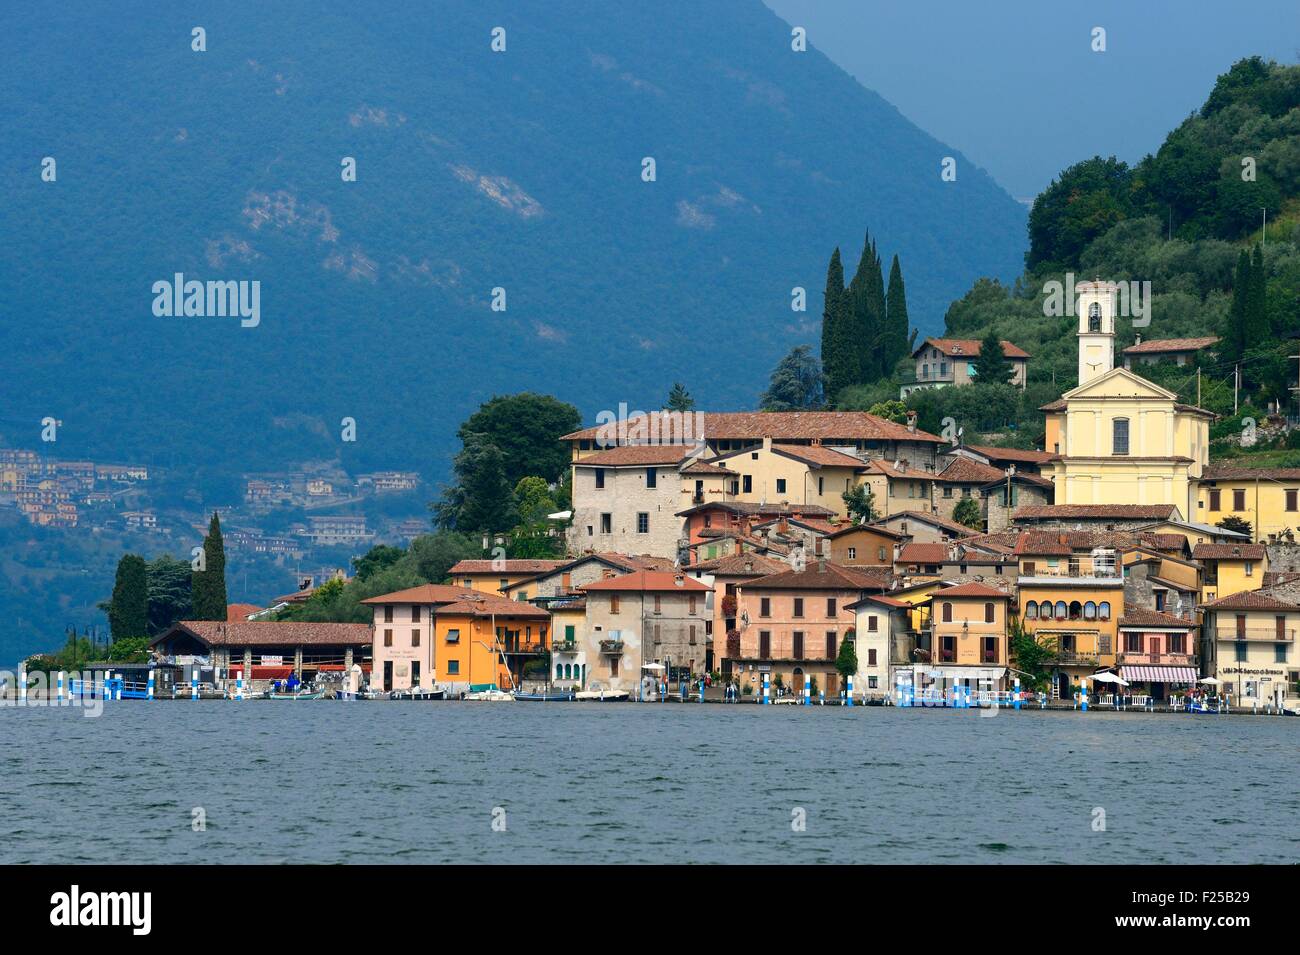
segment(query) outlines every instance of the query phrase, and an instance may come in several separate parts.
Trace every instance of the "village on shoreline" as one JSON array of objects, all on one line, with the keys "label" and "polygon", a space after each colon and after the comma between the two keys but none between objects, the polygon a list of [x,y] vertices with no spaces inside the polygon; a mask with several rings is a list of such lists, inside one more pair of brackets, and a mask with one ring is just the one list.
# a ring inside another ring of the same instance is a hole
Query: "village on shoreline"
[{"label": "village on shoreline", "polygon": [[[1079,384],[1042,409],[1046,419],[1044,450],[978,446],[865,412],[617,413],[561,438],[570,447],[572,509],[552,516],[568,557],[511,558],[508,539],[484,540],[491,558],[460,560],[444,580],[364,598],[368,624],[276,619],[283,606],[312,599],[315,585],[284,597],[276,608],[229,604],[224,619],[180,620],[149,642],[147,662],[93,664],[83,674],[53,673],[33,687],[26,671],[3,688],[9,699],[226,698],[320,699],[625,700],[911,705],[1300,713],[1300,551],[1288,522],[1299,519],[1300,470],[1211,466],[1208,429],[1213,416],[1114,361],[1118,286],[1098,281],[1078,285]],[[929,338],[917,351],[918,366],[971,344]],[[1179,339],[1163,350],[1205,347]]]}]

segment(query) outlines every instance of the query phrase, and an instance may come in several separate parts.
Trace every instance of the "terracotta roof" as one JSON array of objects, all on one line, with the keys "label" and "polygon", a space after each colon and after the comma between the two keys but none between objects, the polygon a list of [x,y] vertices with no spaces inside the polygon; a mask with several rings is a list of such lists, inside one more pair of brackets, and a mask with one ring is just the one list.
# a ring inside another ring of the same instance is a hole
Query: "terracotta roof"
[{"label": "terracotta roof", "polygon": [[866,467],[865,462],[857,457],[820,445],[774,445],[772,449],[775,453],[799,460],[818,468],[823,467],[846,467],[860,470]]},{"label": "terracotta roof", "polygon": [[1040,556],[1071,556],[1074,552],[1074,548],[1062,538],[1067,535],[1044,531],[1027,531],[1020,535],[1013,552],[1017,555]]},{"label": "terracotta roof", "polygon": [[647,444],[645,445],[624,445],[599,451],[572,462],[577,466],[607,466],[612,467],[646,465],[678,465],[693,449],[693,445]]},{"label": "terracotta roof", "polygon": [[1119,619],[1118,623],[1121,628],[1130,627],[1167,627],[1193,629],[1198,625],[1195,621],[1162,612],[1140,608],[1127,609]]},{"label": "terracotta roof", "polygon": [[672,572],[639,570],[631,573],[601,580],[579,587],[584,591],[642,592],[657,591],[692,591],[699,592],[712,591],[711,587],[685,575],[679,576]]},{"label": "terracotta roof", "polygon": [[1039,463],[1047,462],[1052,456],[1049,452],[1036,450],[1029,450],[977,445],[963,445],[968,449],[989,458],[1014,462]]},{"label": "terracotta roof", "polygon": [[1174,533],[1154,533],[1142,532],[1137,535],[1139,540],[1144,544],[1158,550],[1175,550],[1182,551],[1186,549],[1188,543],[1187,538],[1182,535]]},{"label": "terracotta roof", "polygon": [[832,532],[825,535],[830,538],[835,538],[860,530],[897,540],[903,540],[909,536],[882,526],[849,522],[841,524]]},{"label": "terracotta roof", "polygon": [[1169,504],[1155,505],[1129,504],[1099,504],[1095,505],[1032,505],[1019,508],[1013,516],[1013,520],[1096,519],[1155,520],[1170,518],[1176,510],[1176,505]]},{"label": "terracotta roof", "polygon": [[227,605],[227,622],[235,622],[247,620],[248,616],[254,613],[260,612],[264,608],[248,603],[233,603]]},{"label": "terracotta roof", "polygon": [[458,574],[498,574],[541,573],[563,565],[569,560],[531,559],[506,559],[501,561],[472,559],[459,561],[448,570],[448,576],[454,576]]},{"label": "terracotta roof", "polygon": [[1201,478],[1201,482],[1219,480],[1253,480],[1257,478],[1263,480],[1300,481],[1300,468],[1253,468],[1211,465],[1204,470]]},{"label": "terracotta roof", "polygon": [[710,510],[723,510],[736,514],[752,516],[779,516],[783,515],[834,516],[836,512],[828,508],[818,505],[782,503],[766,503],[731,501],[712,501],[696,505],[676,513],[675,516],[683,516]]},{"label": "terracotta roof", "polygon": [[865,470],[883,474],[891,478],[934,481],[937,476],[932,472],[922,471],[908,467],[895,467],[893,463],[874,459],[867,463]]},{"label": "terracotta roof", "polygon": [[870,594],[853,603],[846,605],[846,609],[852,609],[862,603],[870,602],[897,609],[911,609],[913,605],[905,601],[900,600],[881,594]]},{"label": "terracotta roof", "polygon": [[919,520],[947,530],[953,531],[964,536],[970,536],[971,528],[935,514],[911,510],[897,512],[880,519],[867,526],[903,519],[909,519]]},{"label": "terracotta roof", "polygon": [[777,527],[783,519],[788,524],[796,525],[815,532],[820,535],[827,536],[841,529],[843,522],[834,523],[817,518],[793,517],[785,517],[781,518],[775,518],[760,522],[754,525],[754,530],[773,528]]},{"label": "terracotta roof", "polygon": [[1269,610],[1300,610],[1300,606],[1294,602],[1280,599],[1272,595],[1259,591],[1245,591],[1223,597],[1200,606],[1204,610],[1250,610],[1254,609]]},{"label": "terracotta roof", "polygon": [[[885,440],[930,443],[945,443],[939,437],[863,412],[802,411],[796,412],[702,412],[704,434],[711,440],[747,440],[760,441],[764,438],[826,441]],[[564,436],[561,440],[594,439],[608,432],[608,425],[585,428]],[[628,430],[641,428],[640,415],[628,417]],[[657,419],[663,412],[648,412],[648,419]],[[646,427],[654,427],[647,420]]]},{"label": "terracotta roof", "polygon": [[739,554],[733,554],[691,565],[682,569],[690,571],[701,570],[716,576],[766,576],[789,569],[789,565],[784,562],[758,554],[748,552]]},{"label": "terracotta roof", "polygon": [[1041,406],[1037,409],[1044,412],[1049,412],[1062,411],[1066,409],[1068,403],[1063,399],[1058,399]]},{"label": "terracotta roof", "polygon": [[[925,346],[932,346],[948,357],[960,357],[964,358],[975,357],[979,355],[982,343],[977,339],[928,338],[912,352],[913,357],[917,357]],[[1005,358],[1027,359],[1030,357],[1028,353],[1007,340],[1000,341]]]},{"label": "terracotta roof", "polygon": [[967,583],[956,586],[942,589],[933,594],[937,598],[962,597],[989,598],[998,598],[1009,599],[1009,594],[1001,590],[979,583]]},{"label": "terracotta roof", "polygon": [[180,621],[150,642],[151,647],[178,633],[186,633],[200,640],[210,647],[325,645],[341,646],[369,644],[373,641],[370,625],[358,623],[326,623],[291,621],[251,621],[231,622],[209,621]]},{"label": "terracotta roof", "polygon": [[549,619],[549,611],[528,602],[475,591],[472,596],[438,606],[435,610],[436,615],[465,615],[479,617],[522,617],[542,619]]},{"label": "terracotta roof", "polygon": [[941,543],[908,543],[901,547],[896,563],[907,564],[941,564],[949,559],[949,546]]},{"label": "terracotta roof", "polygon": [[686,466],[680,468],[680,473],[685,474],[700,474],[733,475],[737,473],[726,468],[700,459],[696,459]]},{"label": "terracotta roof", "polygon": [[993,482],[1005,481],[1007,476],[1001,469],[963,457],[956,457],[935,479],[941,483],[962,483],[985,484]]},{"label": "terracotta roof", "polygon": [[757,579],[744,585],[744,590],[861,590],[865,589],[886,590],[894,576],[883,568],[877,573],[857,567],[850,567],[829,561],[825,562],[824,569],[820,569],[817,560],[809,560],[802,571],[790,570]]},{"label": "terracotta roof", "polygon": [[386,604],[436,604],[449,603],[472,597],[476,592],[469,588],[463,586],[432,584],[425,584],[387,594],[379,595],[359,601],[363,604],[375,605]]},{"label": "terracotta roof", "polygon": [[1193,560],[1222,559],[1263,560],[1267,557],[1265,546],[1261,544],[1234,544],[1200,543],[1193,548],[1192,554]]},{"label": "terracotta roof", "polygon": [[1166,339],[1164,340],[1149,340],[1123,348],[1123,354],[1152,354],[1194,351],[1209,347],[1216,344],[1221,340],[1217,337],[1210,337]]},{"label": "terracotta roof", "polygon": [[1272,571],[1266,571],[1263,575],[1263,587],[1268,588],[1293,583],[1300,580],[1300,572]]}]

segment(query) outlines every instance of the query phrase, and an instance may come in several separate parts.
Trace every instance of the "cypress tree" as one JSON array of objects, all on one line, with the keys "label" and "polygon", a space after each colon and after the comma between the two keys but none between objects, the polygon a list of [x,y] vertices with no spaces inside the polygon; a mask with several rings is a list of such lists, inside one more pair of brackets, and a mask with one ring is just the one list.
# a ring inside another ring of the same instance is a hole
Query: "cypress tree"
[{"label": "cypress tree", "polygon": [[118,561],[115,582],[108,612],[110,631],[113,640],[145,636],[148,632],[148,599],[147,566],[143,557],[133,554],[126,554]]},{"label": "cypress tree", "polygon": [[1266,296],[1267,272],[1264,262],[1262,247],[1256,244],[1250,266],[1249,285],[1246,296],[1245,346],[1256,346],[1266,344],[1272,335],[1267,313]]},{"label": "cypress tree", "polygon": [[889,371],[882,360],[881,345],[885,332],[885,304],[882,266],[875,244],[867,234],[864,238],[864,245],[857,269],[849,286],[852,312],[851,327],[851,345],[853,356],[853,383],[870,384]]},{"label": "cypress tree", "polygon": [[844,284],[844,276],[839,247],[833,252],[828,268],[824,305],[821,350],[821,363],[826,382],[827,396],[832,398],[838,391],[852,382],[852,371],[848,303],[849,296]]},{"label": "cypress tree", "polygon": [[1247,302],[1251,286],[1251,262],[1249,253],[1243,249],[1239,255],[1234,278],[1232,303],[1224,332],[1221,355],[1224,360],[1234,362],[1241,359],[1245,349],[1247,318]]},{"label": "cypress tree", "polygon": [[1006,357],[1000,341],[991,329],[989,330],[982,341],[980,351],[974,362],[977,383],[992,384],[1007,384],[1015,370],[1012,364]]},{"label": "cypress tree", "polygon": [[194,619],[224,621],[227,615],[227,595],[224,571],[225,567],[224,546],[218,515],[215,511],[210,522],[209,531],[203,542],[204,563],[203,569],[192,572],[192,598]]},{"label": "cypress tree", "polygon": [[910,329],[906,303],[904,282],[901,273],[899,258],[895,254],[891,264],[886,301],[886,325],[888,329],[887,343],[883,351],[885,364],[884,369],[885,374],[890,374],[899,360],[905,357],[910,351]]}]

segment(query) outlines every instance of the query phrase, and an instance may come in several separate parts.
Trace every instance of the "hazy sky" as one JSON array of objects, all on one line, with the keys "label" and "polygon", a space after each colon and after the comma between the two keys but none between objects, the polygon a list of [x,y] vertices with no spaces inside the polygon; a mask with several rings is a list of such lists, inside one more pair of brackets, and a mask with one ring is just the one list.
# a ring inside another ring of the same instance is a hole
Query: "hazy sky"
[{"label": "hazy sky", "polygon": [[[885,97],[914,123],[985,168],[1016,198],[1032,198],[1064,167],[1098,153],[1134,162],[1158,147],[1164,135],[1204,101],[1216,77],[1242,56],[1256,54],[1293,64],[1300,55],[1300,0],[1090,0],[1086,3],[1032,0],[764,0],[779,16],[808,30],[808,40],[865,85]],[[1092,28],[1106,28],[1106,52],[1092,52]]]}]

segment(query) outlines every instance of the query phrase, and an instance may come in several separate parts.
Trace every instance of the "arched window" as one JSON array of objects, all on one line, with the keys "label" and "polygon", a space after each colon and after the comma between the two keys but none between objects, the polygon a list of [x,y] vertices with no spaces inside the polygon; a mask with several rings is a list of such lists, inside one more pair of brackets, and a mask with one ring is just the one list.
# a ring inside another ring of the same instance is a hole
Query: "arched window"
[{"label": "arched window", "polygon": [[1112,422],[1112,432],[1113,454],[1129,454],[1129,418],[1115,418]]},{"label": "arched window", "polygon": [[1043,601],[1040,606],[1040,618],[1046,620],[1051,620],[1053,616],[1053,604],[1049,601]]},{"label": "arched window", "polygon": [[1037,603],[1033,601],[1029,601],[1025,607],[1025,619],[1030,620],[1037,619],[1038,615],[1038,607]]},{"label": "arched window", "polygon": [[1089,620],[1095,620],[1097,617],[1097,608],[1096,603],[1090,600],[1084,604],[1083,613],[1084,619]]},{"label": "arched window", "polygon": [[1105,621],[1109,621],[1111,617],[1111,607],[1109,602],[1104,601],[1099,604],[1099,619]]},{"label": "arched window", "polygon": [[558,680],[563,678],[563,665],[558,663],[556,665],[556,673],[555,678]]},{"label": "arched window", "polygon": [[1067,620],[1067,604],[1063,601],[1057,601],[1055,605],[1055,618],[1058,620]]},{"label": "arched window", "polygon": [[1089,307],[1088,315],[1089,329],[1090,332],[1101,332],[1101,308],[1099,303],[1092,303]]},{"label": "arched window", "polygon": [[572,664],[567,664],[567,662],[564,666],[564,679],[572,679]]},{"label": "arched window", "polygon": [[1069,610],[1068,615],[1070,620],[1079,620],[1082,616],[1082,605],[1077,601],[1072,601],[1069,605]]}]

